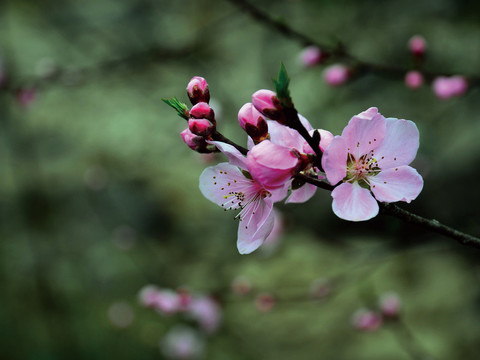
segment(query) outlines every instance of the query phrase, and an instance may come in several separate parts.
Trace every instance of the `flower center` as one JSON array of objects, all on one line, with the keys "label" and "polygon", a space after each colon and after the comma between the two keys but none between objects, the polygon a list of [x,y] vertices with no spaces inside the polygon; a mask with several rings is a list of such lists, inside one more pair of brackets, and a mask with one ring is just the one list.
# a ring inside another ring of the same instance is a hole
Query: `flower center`
[{"label": "flower center", "polygon": [[357,160],[354,155],[350,153],[348,153],[346,170],[347,174],[344,181],[353,182],[357,181],[361,184],[365,183],[368,184],[368,177],[377,175],[381,171],[377,164],[377,161],[374,156],[374,150],[371,150],[368,154],[364,154]]}]

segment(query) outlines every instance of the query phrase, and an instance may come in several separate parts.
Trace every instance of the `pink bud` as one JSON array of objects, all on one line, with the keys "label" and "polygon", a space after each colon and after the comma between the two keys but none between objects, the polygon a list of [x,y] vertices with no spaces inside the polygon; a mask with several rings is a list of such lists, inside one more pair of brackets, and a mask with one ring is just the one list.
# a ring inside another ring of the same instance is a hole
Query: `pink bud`
[{"label": "pink bud", "polygon": [[262,141],[266,139],[268,135],[268,127],[267,123],[265,119],[259,111],[254,107],[252,103],[245,103],[239,111],[238,116],[238,120],[241,126],[253,140],[257,143]]},{"label": "pink bud", "polygon": [[326,68],[324,72],[324,78],[327,84],[331,86],[338,86],[343,84],[349,79],[350,75],[350,69],[345,66],[340,64],[335,64],[337,65],[332,65]]},{"label": "pink bud", "polygon": [[206,143],[205,138],[202,137],[194,134],[188,128],[181,132],[181,134],[182,138],[186,145],[189,147],[193,150],[200,152],[207,152],[206,149],[208,144]]},{"label": "pink bud", "polygon": [[192,317],[197,320],[200,326],[204,331],[208,333],[212,333],[216,331],[219,327],[221,323],[222,319],[222,311],[220,305],[212,298],[208,296],[200,296],[202,297],[195,298],[192,302],[189,310]]},{"label": "pink bud", "polygon": [[300,55],[300,59],[302,63],[305,67],[311,67],[321,63],[324,58],[324,54],[321,50],[321,49],[316,46],[309,46],[305,48],[304,48],[301,53]]},{"label": "pink bud", "polygon": [[199,102],[203,102],[208,103],[210,98],[209,87],[208,89],[208,84],[204,78],[198,76],[194,76],[190,81],[187,86],[187,94],[190,100],[193,105],[197,104]]},{"label": "pink bud", "polygon": [[405,78],[405,82],[406,86],[412,89],[416,89],[422,86],[424,82],[424,78],[422,74],[418,71],[410,71],[406,74]]},{"label": "pink bud", "polygon": [[281,105],[277,97],[275,92],[270,90],[262,89],[255,92],[252,96],[252,102],[255,108],[261,113],[268,118],[282,122],[284,121],[283,107]]},{"label": "pink bud", "polygon": [[382,324],[382,320],[381,316],[377,313],[367,309],[359,309],[353,314],[352,319],[352,324],[354,328],[361,331],[372,332],[377,330]]},{"label": "pink bud", "polygon": [[399,316],[401,306],[400,299],[397,294],[391,292],[389,293],[385,293],[385,294],[381,296],[379,303],[380,308],[382,313],[384,317],[391,318],[395,318]]},{"label": "pink bud", "polygon": [[426,47],[426,41],[423,37],[419,35],[416,35],[409,39],[408,46],[413,55],[417,56],[421,56],[424,54]]},{"label": "pink bud", "polygon": [[258,311],[263,312],[268,312],[272,310],[275,304],[275,298],[271,295],[267,293],[265,293],[257,296],[255,300],[255,305]]},{"label": "pink bud", "polygon": [[434,92],[438,98],[442,99],[446,99],[457,96],[461,96],[467,91],[468,87],[468,82],[464,77],[460,76],[456,76],[448,77],[440,76],[433,81],[432,86]]},{"label": "pink bud", "polygon": [[199,102],[195,105],[194,105],[190,111],[190,116],[197,119],[207,119],[213,121],[215,117],[213,109],[205,102]]},{"label": "pink bud", "polygon": [[211,134],[215,128],[215,126],[212,122],[207,119],[189,119],[188,121],[188,125],[191,132],[196,135],[204,137],[211,135]]}]

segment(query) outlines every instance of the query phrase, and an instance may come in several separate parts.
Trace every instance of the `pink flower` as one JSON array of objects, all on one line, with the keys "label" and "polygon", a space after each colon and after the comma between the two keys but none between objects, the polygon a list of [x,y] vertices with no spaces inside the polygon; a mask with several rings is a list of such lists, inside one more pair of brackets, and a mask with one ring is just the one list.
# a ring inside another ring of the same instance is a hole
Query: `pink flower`
[{"label": "pink flower", "polygon": [[270,90],[262,89],[255,92],[252,96],[252,102],[255,108],[261,113],[272,120],[276,120],[282,122],[285,120],[283,112],[283,108],[280,103],[275,92]]},{"label": "pink flower", "polygon": [[435,79],[432,84],[433,91],[437,97],[443,100],[453,97],[463,95],[467,91],[468,87],[468,82],[464,77],[460,76],[456,76],[448,77],[440,76]]},{"label": "pink flower", "polygon": [[[280,124],[276,121],[267,120],[269,137],[272,143],[291,149],[293,149],[304,154],[314,154],[314,152],[305,140],[296,130]],[[302,203],[307,201],[315,194],[317,187],[307,183],[300,187],[293,189],[291,194],[286,201],[286,203]],[[321,135],[320,148],[323,151],[328,145],[333,138],[332,134],[326,130],[318,129]],[[314,129],[306,118],[299,114],[300,123],[309,131],[310,135],[313,135]],[[317,174],[318,169],[308,168],[301,171],[305,174],[319,178],[323,178],[322,176]],[[253,147],[253,143],[249,138],[249,148]]]},{"label": "pink flower", "polygon": [[[258,173],[251,167],[256,165],[252,159],[248,160],[234,147],[225,143],[213,141],[209,143],[214,145],[229,158],[230,163],[222,163],[204,170],[200,177],[200,190],[206,198],[227,210],[241,210],[235,218],[240,221],[238,232],[237,246],[240,254],[247,254],[257,249],[271,232],[274,224],[273,203],[286,197],[287,187],[268,188],[259,179],[254,177],[252,173]],[[265,141],[256,146],[258,146],[265,143]],[[277,161],[281,164],[281,160]]]},{"label": "pink flower", "polygon": [[206,137],[210,136],[215,129],[215,126],[210,120],[206,119],[198,119],[192,118],[188,120],[188,124],[190,131],[194,134],[199,136]]},{"label": "pink flower", "polygon": [[35,101],[36,95],[36,89],[34,88],[23,88],[17,91],[17,101],[24,107],[29,107]]},{"label": "pink flower", "polygon": [[209,91],[208,84],[204,78],[198,76],[194,76],[190,81],[187,86],[187,94],[190,100],[193,105],[197,104],[199,102],[203,102],[208,103],[210,99],[210,95]]},{"label": "pink flower", "polygon": [[426,47],[426,41],[423,37],[419,35],[415,35],[409,40],[408,45],[409,48],[413,55],[417,56],[421,56],[424,54]]},{"label": "pink flower", "polygon": [[220,325],[222,316],[221,309],[218,303],[213,299],[207,296],[203,296],[198,298],[194,298],[190,305],[189,310],[190,315],[199,323],[201,327],[205,332],[210,334],[216,331]]},{"label": "pink flower", "polygon": [[386,293],[381,296],[379,303],[380,308],[382,313],[384,317],[391,318],[395,318],[399,315],[401,308],[401,304],[399,296],[395,293],[391,292],[390,293]]},{"label": "pink flower", "polygon": [[404,201],[409,202],[417,197],[423,187],[423,180],[416,170],[409,166],[415,157],[419,144],[419,134],[416,125],[411,121],[393,118],[386,119],[378,112],[377,108],[372,108],[353,117],[343,131],[341,136],[336,136],[325,151],[322,160],[322,164],[329,182],[334,185],[341,181],[344,181],[332,191],[333,202],[332,207],[335,214],[344,220],[361,221],[370,219],[378,214],[379,207],[377,201],[388,202]]},{"label": "pink flower", "polygon": [[356,311],[352,316],[352,324],[354,328],[361,331],[372,332],[378,330],[382,324],[382,320],[381,316],[377,313],[367,309],[362,308]]},{"label": "pink flower", "polygon": [[263,312],[268,312],[272,310],[275,304],[275,299],[272,295],[267,293],[263,293],[263,294],[258,295],[255,300],[255,305],[258,311]]},{"label": "pink flower", "polygon": [[424,82],[424,78],[422,74],[418,71],[410,71],[406,74],[405,78],[405,82],[406,86],[412,89],[416,89],[422,86]]},{"label": "pink flower", "polygon": [[171,315],[179,310],[180,301],[179,297],[177,293],[171,290],[167,289],[160,289],[153,285],[148,285],[141,289],[139,296],[139,300],[142,305],[155,309],[158,312],[163,315]]},{"label": "pink flower", "polygon": [[147,285],[142,288],[138,296],[140,304],[147,307],[155,307],[157,298],[159,293],[159,288],[153,285]]},{"label": "pink flower", "polygon": [[331,86],[339,86],[345,83],[349,79],[350,75],[350,69],[345,66],[340,64],[335,64],[337,65],[332,65],[326,68],[324,72],[324,78],[327,84]]},{"label": "pink flower", "polygon": [[254,107],[252,103],[245,103],[239,111],[238,116],[238,120],[240,125],[247,133],[256,143],[260,142],[264,140],[268,137],[268,128],[267,123],[265,119],[259,111]]},{"label": "pink flower", "polygon": [[303,65],[307,67],[311,67],[321,63],[324,58],[324,55],[320,48],[316,46],[309,46],[305,48],[301,52],[300,56],[300,60]]}]

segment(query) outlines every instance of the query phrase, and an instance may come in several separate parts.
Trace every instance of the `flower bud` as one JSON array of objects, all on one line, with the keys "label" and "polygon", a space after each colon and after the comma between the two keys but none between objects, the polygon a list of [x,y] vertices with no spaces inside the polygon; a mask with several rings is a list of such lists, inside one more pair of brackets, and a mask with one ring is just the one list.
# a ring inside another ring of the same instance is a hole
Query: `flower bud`
[{"label": "flower bud", "polygon": [[412,89],[416,89],[422,86],[424,82],[424,78],[421,72],[417,71],[410,71],[406,74],[405,78],[405,82],[406,86]]},{"label": "flower bud", "polygon": [[268,137],[268,127],[267,123],[265,119],[259,111],[254,107],[252,103],[245,103],[239,111],[238,116],[238,120],[241,126],[254,141],[256,144],[264,140]]},{"label": "flower bud", "polygon": [[401,307],[400,299],[397,294],[391,292],[389,293],[385,293],[385,294],[381,296],[379,303],[380,308],[382,313],[384,317],[389,318],[394,318],[398,317]]},{"label": "flower bud", "polygon": [[181,134],[182,138],[186,145],[191,148],[191,149],[200,153],[208,153],[212,151],[208,150],[209,146],[206,142],[205,138],[194,134],[188,128],[181,132]]},{"label": "flower bud", "polygon": [[316,46],[309,46],[305,48],[301,52],[300,56],[300,60],[302,64],[306,67],[311,67],[321,63],[324,60],[325,56],[321,49]]},{"label": "flower bud", "polygon": [[432,88],[436,96],[442,100],[457,96],[461,96],[467,91],[468,87],[468,82],[464,77],[460,76],[456,76],[448,77],[440,76],[435,79],[432,84]]},{"label": "flower bud", "polygon": [[190,111],[190,116],[197,119],[207,119],[213,122],[215,121],[215,115],[213,109],[205,102],[200,102],[195,105],[194,105]]},{"label": "flower bud", "polygon": [[353,314],[352,319],[352,324],[354,328],[361,331],[372,332],[377,330],[382,324],[382,320],[381,316],[377,313],[373,311],[366,309],[359,309]]},{"label": "flower bud", "polygon": [[203,102],[208,103],[210,98],[209,87],[208,89],[208,84],[204,78],[198,76],[194,76],[190,81],[187,86],[187,94],[190,100],[193,105],[197,104],[199,102]]},{"label": "flower bud", "polygon": [[338,86],[344,84],[350,77],[350,69],[345,66],[340,64],[338,64],[327,67],[324,72],[324,78],[327,84],[331,86]]},{"label": "flower bud", "polygon": [[193,118],[188,120],[188,125],[191,132],[196,135],[204,137],[211,135],[211,134],[215,128],[215,126],[212,122],[207,119],[195,119]]},{"label": "flower bud", "polygon": [[255,108],[261,113],[268,118],[282,122],[285,120],[283,112],[283,108],[280,103],[275,92],[268,90],[263,89],[255,92],[252,96],[252,102]]},{"label": "flower bud", "polygon": [[426,47],[426,43],[425,39],[421,36],[420,35],[416,35],[409,39],[408,45],[409,49],[414,56],[421,57],[425,52]]}]

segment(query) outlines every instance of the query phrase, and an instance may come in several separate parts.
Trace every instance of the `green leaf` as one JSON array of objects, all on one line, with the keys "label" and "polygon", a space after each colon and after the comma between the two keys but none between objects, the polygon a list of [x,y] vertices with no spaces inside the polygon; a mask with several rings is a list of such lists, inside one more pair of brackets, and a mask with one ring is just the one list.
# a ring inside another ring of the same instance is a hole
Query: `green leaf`
[{"label": "green leaf", "polygon": [[170,99],[163,98],[162,101],[163,101],[168,105],[176,110],[178,115],[183,118],[187,120],[189,119],[189,112],[188,108],[186,104],[182,103],[175,97],[174,97]]},{"label": "green leaf", "polygon": [[282,105],[291,106],[291,101],[289,89],[289,85],[290,79],[288,75],[287,71],[283,63],[281,64],[277,79],[273,79],[274,84],[277,96],[280,101]]}]

